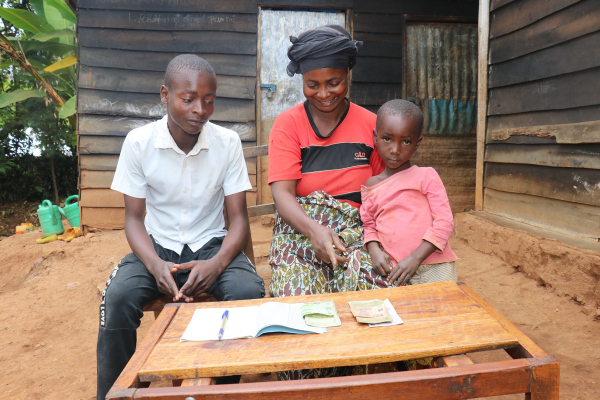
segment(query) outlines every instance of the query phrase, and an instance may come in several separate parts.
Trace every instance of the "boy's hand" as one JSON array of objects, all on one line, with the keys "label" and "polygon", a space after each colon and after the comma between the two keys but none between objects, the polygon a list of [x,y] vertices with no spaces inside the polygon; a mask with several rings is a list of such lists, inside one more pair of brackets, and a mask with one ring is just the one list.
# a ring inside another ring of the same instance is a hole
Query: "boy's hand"
[{"label": "boy's hand", "polygon": [[183,285],[178,294],[180,298],[184,298],[186,302],[192,302],[194,297],[207,292],[223,271],[217,262],[213,259],[192,261],[181,264],[174,264],[175,269],[182,270],[188,269],[191,270],[187,282]]},{"label": "boy's hand", "polygon": [[319,225],[318,224],[311,233],[309,240],[310,240],[316,257],[323,262],[335,265],[348,262],[348,258],[340,255],[337,253],[346,252],[347,250],[338,235],[332,229]]},{"label": "boy's hand", "polygon": [[393,268],[389,257],[387,253],[380,249],[378,242],[372,241],[367,244],[367,249],[371,257],[373,270],[379,275],[383,277],[388,276],[388,274]]},{"label": "boy's hand", "polygon": [[392,285],[397,286],[402,286],[406,284],[413,275],[414,275],[421,263],[420,261],[411,255],[410,255],[399,262],[393,270],[388,277],[387,282]]},{"label": "boy's hand", "polygon": [[177,270],[172,262],[167,262],[159,259],[156,263],[149,264],[147,267],[148,271],[153,275],[157,283],[159,291],[164,294],[172,296],[174,301],[178,301],[180,297],[177,288],[175,281],[172,274],[176,272]]}]

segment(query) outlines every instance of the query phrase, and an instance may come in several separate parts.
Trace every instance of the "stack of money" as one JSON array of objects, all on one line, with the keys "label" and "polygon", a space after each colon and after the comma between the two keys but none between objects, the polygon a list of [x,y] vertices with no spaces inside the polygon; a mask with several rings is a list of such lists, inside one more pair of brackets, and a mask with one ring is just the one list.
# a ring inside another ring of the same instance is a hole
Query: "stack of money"
[{"label": "stack of money", "polygon": [[306,303],[302,304],[301,311],[307,325],[318,327],[324,327],[339,326],[341,323],[334,302],[330,300],[330,301]]},{"label": "stack of money", "polygon": [[375,324],[389,322],[393,320],[385,305],[381,300],[375,299],[376,300],[364,301],[354,301],[349,303],[351,311],[359,323],[371,324]]}]

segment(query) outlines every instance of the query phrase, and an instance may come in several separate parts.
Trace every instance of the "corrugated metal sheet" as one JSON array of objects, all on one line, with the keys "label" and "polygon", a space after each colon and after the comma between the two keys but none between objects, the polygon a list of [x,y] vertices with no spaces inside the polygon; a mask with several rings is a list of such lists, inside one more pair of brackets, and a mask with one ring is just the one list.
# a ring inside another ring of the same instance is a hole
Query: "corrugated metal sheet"
[{"label": "corrugated metal sheet", "polygon": [[406,78],[407,99],[415,102],[422,110],[426,118],[426,134],[448,135],[475,134],[476,129],[477,57],[477,26],[462,24],[418,23],[407,25]]}]

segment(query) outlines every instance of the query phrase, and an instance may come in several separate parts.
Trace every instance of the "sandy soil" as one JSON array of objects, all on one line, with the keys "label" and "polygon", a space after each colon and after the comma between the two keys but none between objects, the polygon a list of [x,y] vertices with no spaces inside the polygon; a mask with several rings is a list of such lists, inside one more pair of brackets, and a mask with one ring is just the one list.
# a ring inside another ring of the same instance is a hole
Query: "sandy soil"
[{"label": "sandy soil", "polygon": [[[105,231],[93,233],[69,243],[57,242],[41,245],[34,242],[42,233],[38,231],[4,238],[0,243],[0,344],[0,399],[93,399],[95,392],[95,349],[98,321],[99,292],[113,267],[129,250],[123,231]],[[600,398],[600,323],[591,315],[583,315],[581,306],[528,278],[516,269],[497,258],[475,251],[462,241],[454,239],[450,242],[458,256],[459,279],[465,282],[543,348],[561,361],[561,399],[572,400]],[[269,221],[254,221],[252,228],[258,259],[259,271],[265,279],[269,274],[266,258],[270,235]],[[472,358],[477,362],[509,357],[502,350],[477,354]],[[154,320],[152,313],[146,313],[139,331],[138,340],[142,339]],[[503,399],[516,399],[524,396],[504,396]]]}]

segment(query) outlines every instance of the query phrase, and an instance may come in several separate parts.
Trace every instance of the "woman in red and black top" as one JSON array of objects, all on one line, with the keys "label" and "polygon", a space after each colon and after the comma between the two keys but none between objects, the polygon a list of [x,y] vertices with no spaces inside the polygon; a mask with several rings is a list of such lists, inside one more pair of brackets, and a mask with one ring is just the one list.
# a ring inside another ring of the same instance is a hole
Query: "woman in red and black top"
[{"label": "woman in red and black top", "polygon": [[355,42],[343,27],[336,25],[327,25],[302,33],[298,38],[292,37],[288,55],[291,61],[287,69],[289,75],[302,74],[306,101],[280,114],[276,119],[270,134],[269,151],[269,182],[278,213],[275,223],[270,258],[272,277],[270,291],[273,296],[285,296],[369,289],[388,286],[384,280],[370,269],[370,256],[362,252],[362,228],[358,209],[361,201],[360,189],[367,179],[383,171],[384,165],[374,147],[373,133],[377,115],[347,100],[349,72],[356,62],[356,56],[363,42]]}]

